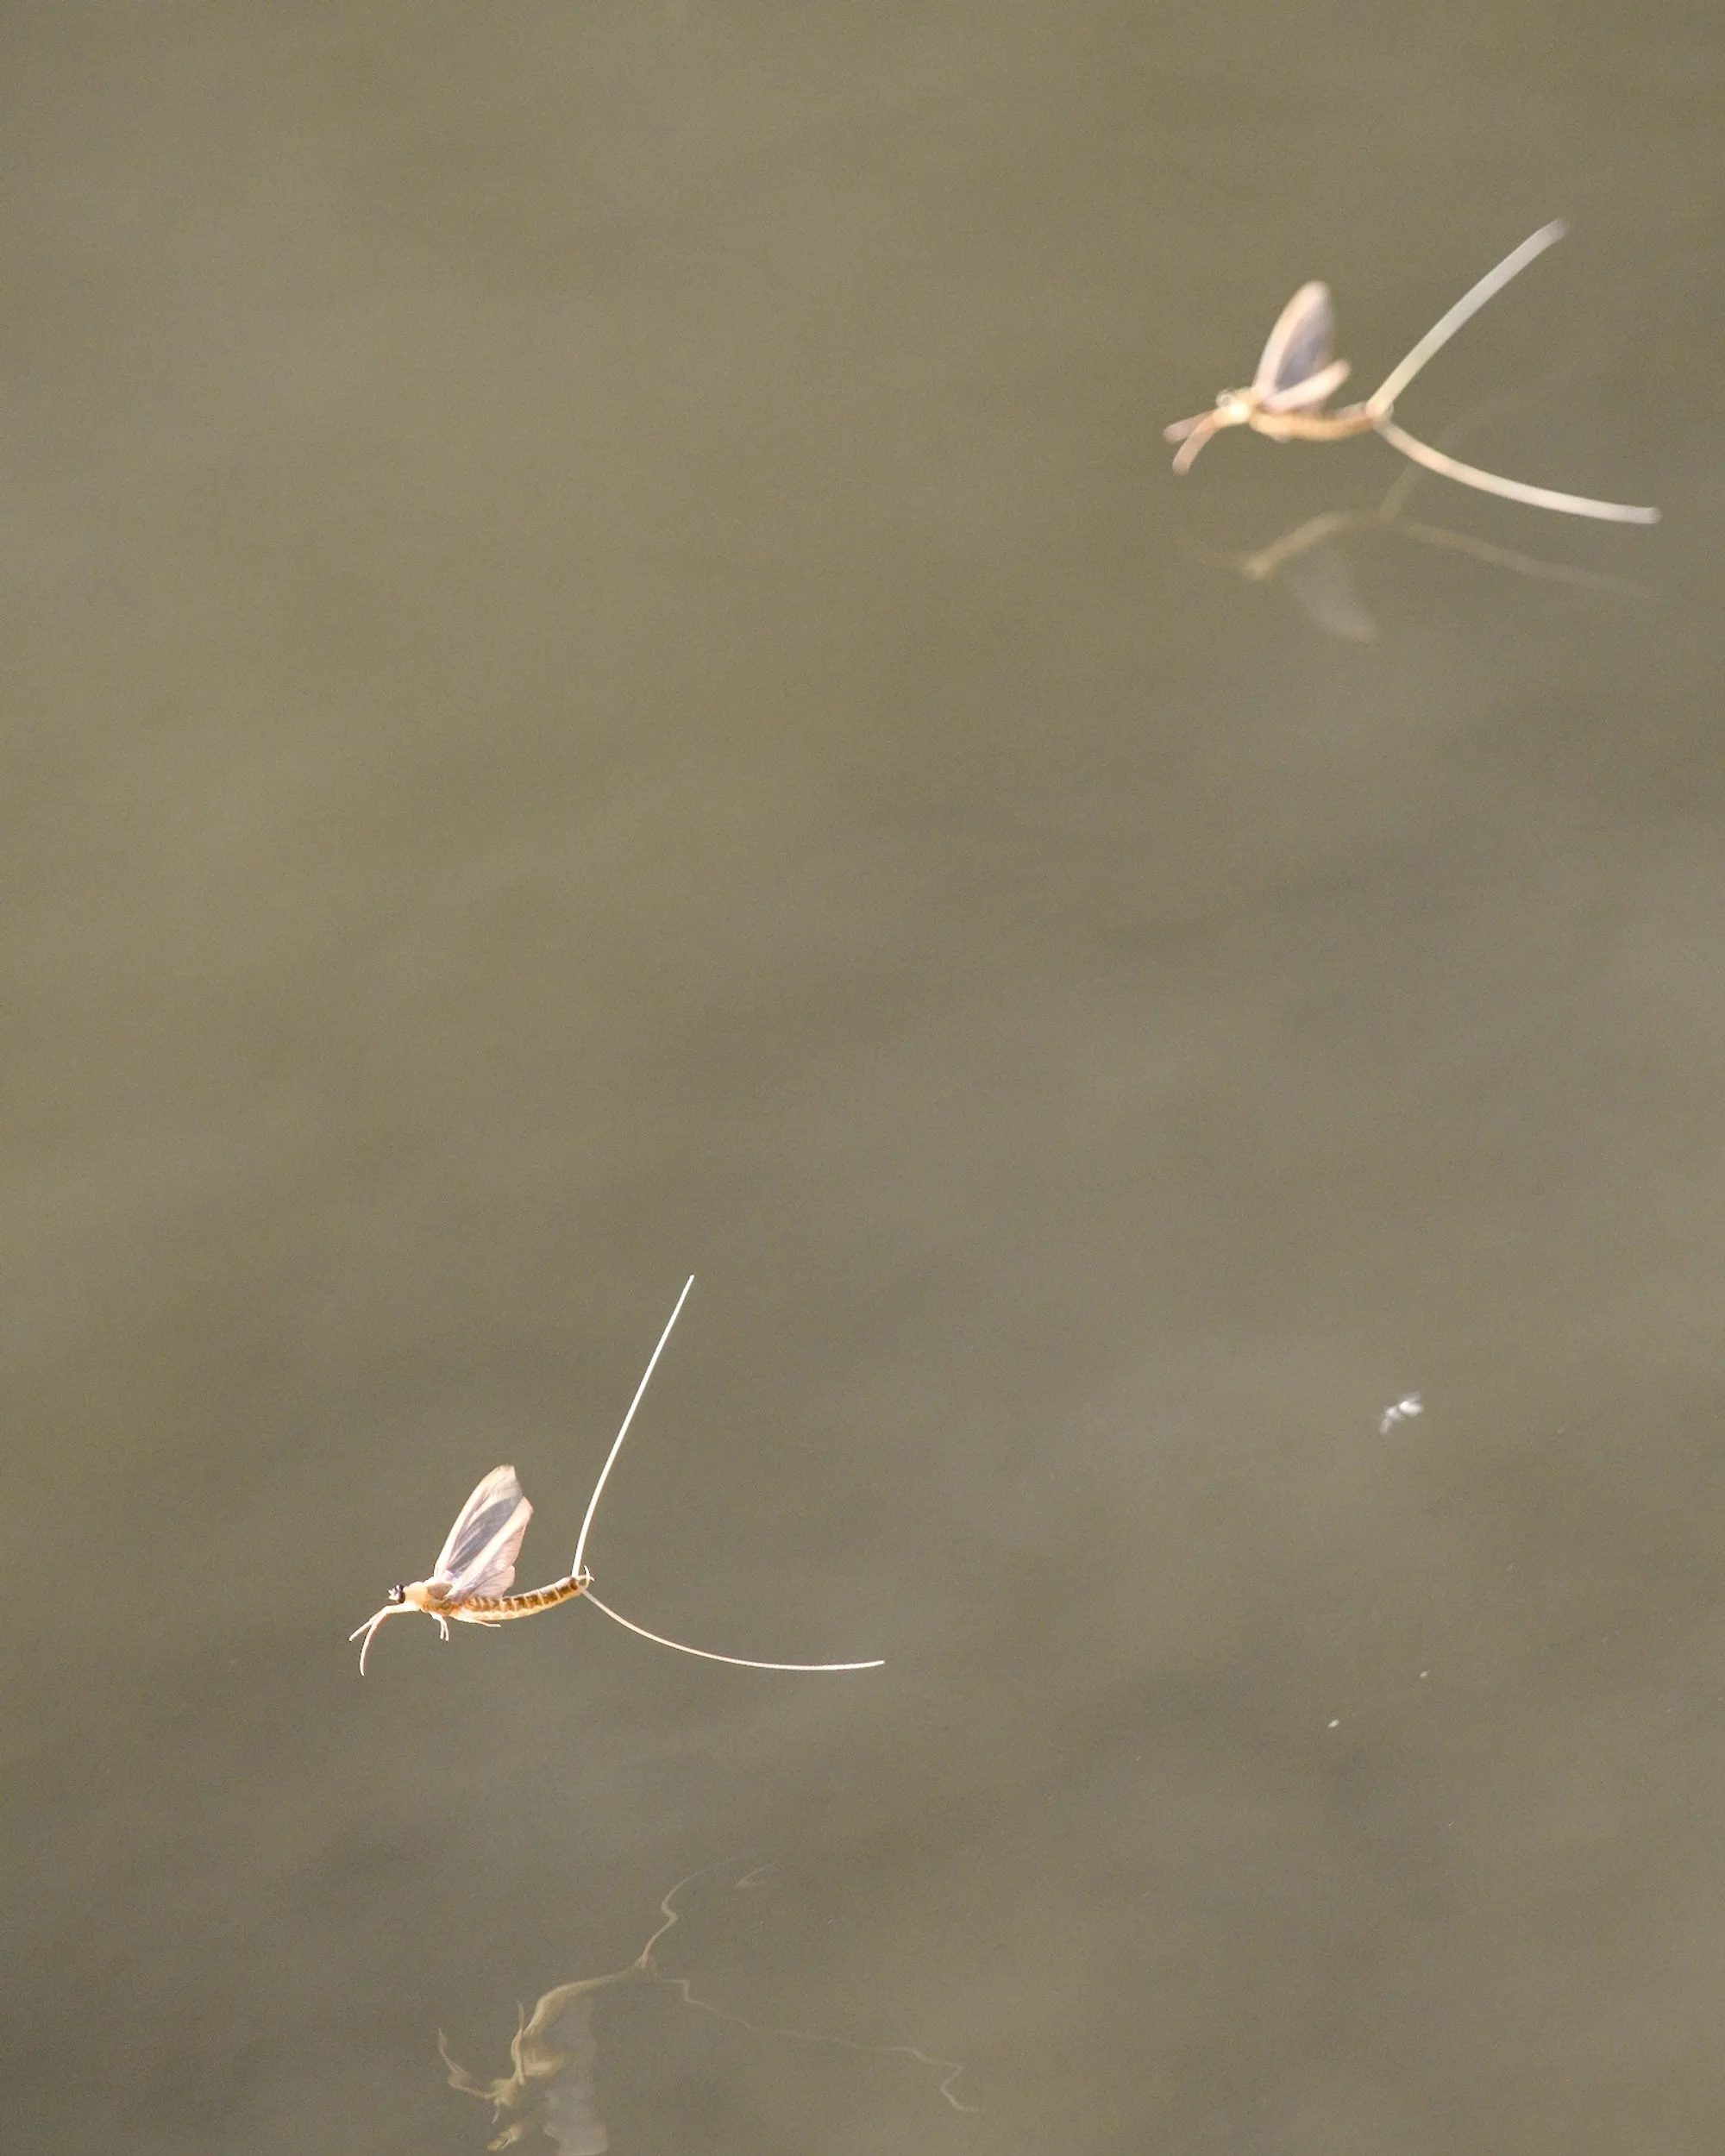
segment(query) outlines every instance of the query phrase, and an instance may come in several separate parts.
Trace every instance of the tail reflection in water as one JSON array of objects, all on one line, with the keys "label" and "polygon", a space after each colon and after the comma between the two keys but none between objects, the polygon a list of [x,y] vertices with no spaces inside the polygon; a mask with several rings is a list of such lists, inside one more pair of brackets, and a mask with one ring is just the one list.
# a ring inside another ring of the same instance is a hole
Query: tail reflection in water
[{"label": "tail reflection in water", "polygon": [[[595,2079],[597,2043],[592,2024],[597,1995],[615,1985],[645,1982],[668,1987],[690,2008],[756,2034],[806,2045],[826,2046],[866,2055],[909,2059],[939,2073],[938,2093],[954,2110],[969,2114],[982,2108],[961,2101],[952,2087],[964,2070],[962,2064],[932,2055],[912,2045],[881,2045],[751,2021],[697,1996],[687,1979],[667,1976],[657,1967],[654,1949],[680,1919],[675,1897],[695,1881],[728,1865],[712,1865],[686,1876],[669,1890],[659,1906],[663,1919],[633,1962],[622,1970],[556,1986],[539,1998],[530,2015],[518,2009],[518,2027],[511,2046],[512,2071],[504,2079],[482,2083],[451,2058],[442,2033],[437,2043],[453,2088],[492,2103],[494,2124],[508,2120],[488,2144],[490,2151],[504,2150],[538,2126],[566,2156],[603,2156],[610,2144],[599,2108]],[[738,1887],[751,1884],[758,1873],[737,1880]]]},{"label": "tail reflection in water", "polygon": [[1346,559],[1335,542],[1348,536],[1393,530],[1411,542],[1458,553],[1488,566],[1539,580],[1643,599],[1654,596],[1648,586],[1627,579],[1551,561],[1400,516],[1400,494],[1395,487],[1377,510],[1328,512],[1307,521],[1256,553],[1235,558],[1233,565],[1248,582],[1268,582],[1280,578],[1312,626],[1348,642],[1370,642],[1377,636],[1377,625],[1358,595]]},{"label": "tail reflection in water", "polygon": [[1408,488],[1400,478],[1376,509],[1330,511],[1304,521],[1256,552],[1224,555],[1195,547],[1200,557],[1233,569],[1249,583],[1282,582],[1312,626],[1347,642],[1366,642],[1377,636],[1377,625],[1358,593],[1349,562],[1338,542],[1391,533],[1413,542],[1463,555],[1485,566],[1536,580],[1641,600],[1656,596],[1647,586],[1624,578],[1551,561],[1407,517],[1401,511]]},{"label": "tail reflection in water", "polygon": [[[1486,566],[1524,577],[1634,599],[1650,599],[1657,595],[1646,583],[1539,557],[1409,517],[1403,513],[1408,498],[1422,476],[1412,465],[1399,474],[1375,508],[1331,510],[1303,521],[1255,552],[1225,554],[1191,545],[1198,558],[1233,570],[1251,584],[1281,583],[1310,624],[1327,634],[1354,643],[1373,641],[1378,633],[1376,622],[1359,595],[1343,542],[1354,538],[1373,548],[1383,534],[1464,556]],[[1565,381],[1572,369],[1557,368],[1539,385],[1495,398],[1438,437],[1441,443],[1458,442],[1488,421]]]}]

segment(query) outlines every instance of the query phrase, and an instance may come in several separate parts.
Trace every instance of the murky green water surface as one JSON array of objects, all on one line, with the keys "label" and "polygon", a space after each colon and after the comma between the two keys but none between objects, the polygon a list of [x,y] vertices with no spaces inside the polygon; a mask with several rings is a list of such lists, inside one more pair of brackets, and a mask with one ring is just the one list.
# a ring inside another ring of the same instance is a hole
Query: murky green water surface
[{"label": "murky green water surface", "polygon": [[[525,2146],[628,2153],[1282,2151],[1297,2156],[1714,2149],[1725,2109],[1725,783],[1718,624],[1724,33],[1709,9],[663,5],[205,9],[13,9],[4,47],[5,1027],[0,1337],[9,1414],[7,2144],[151,2152],[477,2151],[494,2128],[438,2059],[506,2080],[518,2003],[629,1965],[688,1872],[657,1966],[693,1986],[608,1985],[522,2052]],[[1159,429],[1242,379],[1293,287],[1328,279],[1363,390],[1499,254],[1553,215],[1573,225],[1407,392],[1405,423],[1527,480],[1664,507],[1653,532],[1578,523],[1423,480],[1403,516],[1254,582],[1239,567],[1307,517],[1378,503],[1398,466],[1376,440],[1305,450],[1231,435],[1176,481]],[[650,1627],[740,1656],[889,1658],[875,1675],[773,1677],[660,1653],[578,1604],[495,1634],[388,1626],[361,1683],[346,1633],[434,1553],[479,1476],[512,1461],[536,1506],[520,1583],[564,1570],[596,1469],[687,1272],[699,1281],[606,1496],[588,1553],[601,1594]]]}]

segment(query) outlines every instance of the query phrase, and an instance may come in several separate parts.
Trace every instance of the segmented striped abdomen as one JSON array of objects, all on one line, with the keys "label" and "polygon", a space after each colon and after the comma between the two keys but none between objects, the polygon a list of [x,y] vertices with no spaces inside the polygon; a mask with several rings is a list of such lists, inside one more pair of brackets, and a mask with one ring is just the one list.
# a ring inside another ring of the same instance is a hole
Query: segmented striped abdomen
[{"label": "segmented striped abdomen", "polygon": [[582,1593],[586,1581],[572,1576],[540,1589],[524,1594],[503,1596],[473,1597],[448,1609],[448,1615],[471,1621],[493,1623],[527,1616],[554,1607]]}]

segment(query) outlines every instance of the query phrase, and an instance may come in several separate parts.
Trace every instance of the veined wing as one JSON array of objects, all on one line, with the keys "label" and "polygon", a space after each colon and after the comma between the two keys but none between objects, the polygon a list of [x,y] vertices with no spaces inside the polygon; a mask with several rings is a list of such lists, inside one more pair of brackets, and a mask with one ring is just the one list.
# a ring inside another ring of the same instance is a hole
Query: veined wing
[{"label": "veined wing", "polygon": [[1328,287],[1320,282],[1310,282],[1300,288],[1287,304],[1274,327],[1261,355],[1252,386],[1264,407],[1270,411],[1289,411],[1322,402],[1346,375],[1346,364],[1331,360],[1334,319]]},{"label": "veined wing", "polygon": [[454,1522],[430,1577],[443,1588],[449,1600],[506,1594],[514,1580],[514,1564],[533,1508],[522,1493],[514,1467],[506,1465],[493,1469],[474,1489]]}]

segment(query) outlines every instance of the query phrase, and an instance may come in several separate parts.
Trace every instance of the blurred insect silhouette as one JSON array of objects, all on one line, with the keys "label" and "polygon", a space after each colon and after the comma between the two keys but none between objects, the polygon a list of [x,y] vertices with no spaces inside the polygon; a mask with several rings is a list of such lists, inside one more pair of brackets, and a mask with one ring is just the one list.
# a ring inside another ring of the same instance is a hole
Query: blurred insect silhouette
[{"label": "blurred insect silhouette", "polygon": [[[618,1971],[559,1985],[539,1997],[530,2015],[518,2006],[518,2028],[510,2047],[512,2071],[493,2082],[480,2081],[452,2059],[442,2031],[437,2043],[452,2087],[492,2104],[494,2125],[509,2119],[487,2145],[494,2153],[521,2140],[536,2123],[565,2156],[603,2156],[609,2146],[607,2131],[599,2110],[595,2074],[599,2046],[591,2024],[598,1994],[614,1986],[638,1982],[663,1985],[675,1991],[684,2004],[751,2034],[882,2057],[904,2057],[942,2072],[939,2092],[950,2107],[963,2113],[979,2110],[952,2093],[963,2065],[906,2045],[873,2044],[788,2028],[763,2027],[699,1997],[686,1978],[667,1976],[657,1966],[654,1949],[681,1918],[675,1898],[696,1880],[731,1866],[721,1863],[689,1874],[670,1889],[659,1905],[663,1920],[633,1962]],[[756,1883],[758,1871],[736,1882],[739,1889]]]},{"label": "blurred insect silhouette", "polygon": [[584,1550],[601,1493],[659,1358],[694,1282],[690,1276],[662,1334],[593,1489],[568,1574],[543,1589],[512,1595],[515,1564],[532,1510],[511,1465],[497,1466],[480,1482],[461,1509],[428,1579],[392,1586],[384,1606],[349,1636],[362,1641],[359,1668],[363,1675],[369,1647],[380,1625],[394,1615],[417,1611],[436,1620],[447,1643],[451,1620],[490,1626],[535,1614],[582,1595],[613,1621],[656,1644],[701,1658],[743,1667],[776,1670],[837,1672],[884,1666],[881,1660],[813,1664],[756,1661],[686,1645],[647,1631],[605,1605],[591,1592],[592,1576],[583,1566]]},{"label": "blurred insect silhouette", "polygon": [[495,2153],[524,2138],[536,2122],[566,2156],[601,2156],[609,2147],[607,2130],[599,2111],[594,2077],[598,2046],[591,2027],[595,1991],[634,1975],[632,1969],[560,1987],[540,1998],[530,2020],[523,2012],[510,2050],[514,2071],[507,2078],[480,2084],[449,2057],[441,2030],[438,2041],[452,2087],[492,2103],[494,2126],[508,2113],[519,2113],[486,2146]]},{"label": "blurred insect silhouette", "polygon": [[1214,433],[1244,424],[1275,440],[1333,441],[1374,430],[1411,461],[1452,479],[1531,506],[1613,521],[1650,524],[1659,520],[1657,509],[1604,502],[1532,486],[1467,466],[1407,434],[1393,419],[1394,400],[1438,351],[1499,290],[1566,232],[1559,220],[1537,230],[1477,282],[1433,325],[1365,401],[1328,412],[1322,408],[1352,371],[1346,361],[1332,360],[1334,320],[1328,287],[1317,281],[1305,285],[1290,298],[1270,333],[1250,387],[1220,392],[1211,410],[1164,428],[1165,439],[1179,444],[1173,469],[1183,474]]}]

